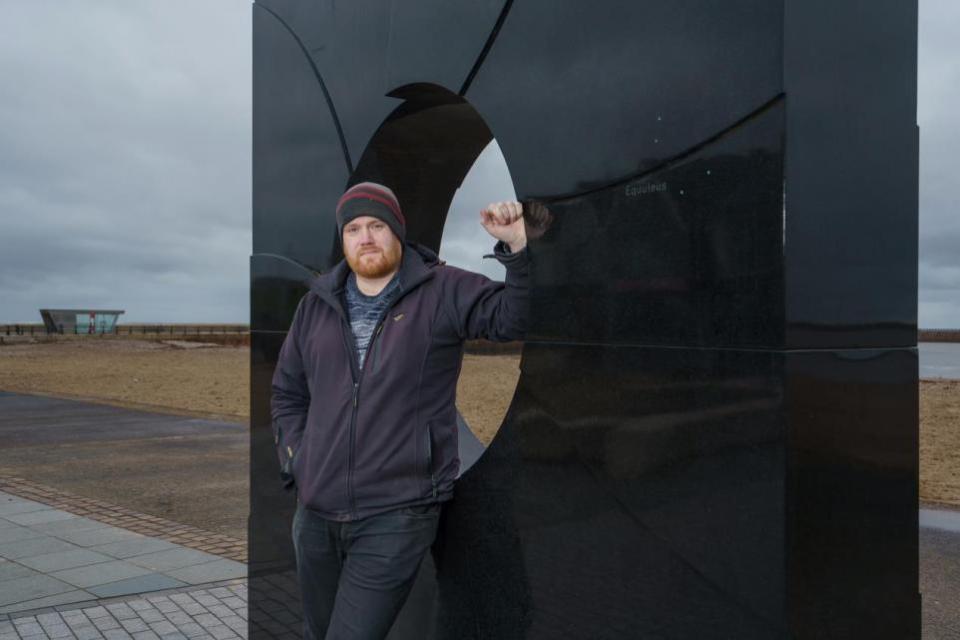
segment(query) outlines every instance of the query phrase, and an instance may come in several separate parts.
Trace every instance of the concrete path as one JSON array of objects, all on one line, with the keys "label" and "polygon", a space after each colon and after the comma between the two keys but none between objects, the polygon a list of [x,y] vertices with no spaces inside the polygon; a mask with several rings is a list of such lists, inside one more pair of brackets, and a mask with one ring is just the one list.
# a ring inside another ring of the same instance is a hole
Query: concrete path
[{"label": "concrete path", "polygon": [[0,621],[0,640],[230,640],[247,638],[247,591],[243,583],[167,594],[148,595],[144,597],[67,610],[54,610]]},{"label": "concrete path", "polygon": [[246,576],[245,564],[79,516],[33,501],[0,492],[0,614],[65,604],[87,602],[99,599],[215,582]]}]

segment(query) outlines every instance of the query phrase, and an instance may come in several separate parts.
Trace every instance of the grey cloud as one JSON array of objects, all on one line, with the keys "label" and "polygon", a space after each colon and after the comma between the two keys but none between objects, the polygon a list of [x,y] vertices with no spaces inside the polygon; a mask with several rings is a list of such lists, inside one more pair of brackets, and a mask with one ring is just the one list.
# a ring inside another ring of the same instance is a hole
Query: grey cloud
[{"label": "grey cloud", "polygon": [[481,273],[492,279],[503,281],[506,270],[494,259],[482,259],[483,255],[490,253],[496,242],[480,224],[479,212],[490,202],[512,200],[516,197],[506,162],[495,139],[482,151],[464,179],[463,183],[454,196],[444,229],[439,256],[454,266]]},{"label": "grey cloud", "polygon": [[126,321],[246,321],[248,317],[248,258],[250,251],[250,2],[238,1],[114,2],[14,3],[4,7],[4,20],[0,25],[0,72],[7,86],[0,107],[0,209],[4,217],[0,241],[0,322],[38,321],[37,308],[48,306],[108,306],[128,309]]},{"label": "grey cloud", "polygon": [[960,31],[960,5],[953,0],[921,0],[919,18],[918,123],[920,131],[920,210],[919,323],[921,327],[960,327],[960,210],[955,178],[956,155],[960,147],[960,128],[956,114],[957,106],[960,102],[960,71],[957,36]]}]

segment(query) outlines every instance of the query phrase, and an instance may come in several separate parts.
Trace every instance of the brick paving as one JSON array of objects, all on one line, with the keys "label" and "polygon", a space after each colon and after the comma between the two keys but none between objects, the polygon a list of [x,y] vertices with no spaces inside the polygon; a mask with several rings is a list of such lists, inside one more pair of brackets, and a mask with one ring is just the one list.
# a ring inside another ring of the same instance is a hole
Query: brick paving
[{"label": "brick paving", "polygon": [[23,614],[17,613],[0,620],[0,640],[230,640],[247,638],[247,588],[245,580],[236,580],[217,586],[153,593],[130,599],[105,600],[85,606],[71,608],[64,606]]},{"label": "brick paving", "polygon": [[246,541],[146,514],[98,500],[80,496],[21,478],[0,474],[0,491],[38,502],[74,514],[151,537],[244,563],[247,561]]}]

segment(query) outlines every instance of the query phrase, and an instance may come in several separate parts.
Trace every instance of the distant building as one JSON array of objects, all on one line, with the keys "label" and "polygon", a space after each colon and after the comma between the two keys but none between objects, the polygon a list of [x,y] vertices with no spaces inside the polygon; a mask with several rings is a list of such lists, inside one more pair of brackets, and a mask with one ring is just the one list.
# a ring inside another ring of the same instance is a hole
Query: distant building
[{"label": "distant building", "polygon": [[126,311],[123,310],[75,309],[40,309],[41,316],[48,332],[86,334],[112,333],[115,329],[119,316]]}]

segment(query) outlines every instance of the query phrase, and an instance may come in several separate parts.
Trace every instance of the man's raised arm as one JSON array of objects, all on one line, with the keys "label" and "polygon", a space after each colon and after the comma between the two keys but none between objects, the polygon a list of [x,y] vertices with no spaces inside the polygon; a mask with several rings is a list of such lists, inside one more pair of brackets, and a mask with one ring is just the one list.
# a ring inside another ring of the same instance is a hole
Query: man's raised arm
[{"label": "man's raised arm", "polygon": [[465,272],[456,280],[448,300],[449,310],[457,326],[460,337],[464,339],[481,338],[499,342],[524,339],[527,330],[529,315],[529,253],[527,249],[522,206],[519,202],[498,202],[489,205],[481,211],[481,224],[497,241],[492,255],[506,268],[505,282],[500,283],[480,274]]}]

